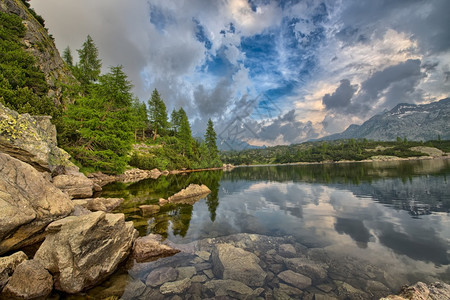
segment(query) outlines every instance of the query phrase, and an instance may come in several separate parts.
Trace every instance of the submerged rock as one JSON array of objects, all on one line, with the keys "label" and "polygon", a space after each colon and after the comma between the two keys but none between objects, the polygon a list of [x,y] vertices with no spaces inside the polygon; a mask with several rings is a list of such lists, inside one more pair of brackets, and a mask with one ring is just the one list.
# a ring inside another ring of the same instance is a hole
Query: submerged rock
[{"label": "submerged rock", "polygon": [[19,264],[28,259],[28,258],[24,252],[20,251],[6,257],[0,257],[0,292],[6,284],[16,268]]},{"label": "submerged rock", "polygon": [[445,283],[436,282],[428,285],[422,282],[418,282],[411,286],[404,286],[398,296],[396,295],[390,295],[385,298],[382,298],[379,300],[433,300],[450,299],[450,285]]},{"label": "submerged rock", "polygon": [[1,296],[6,299],[26,299],[45,298],[50,294],[53,289],[53,279],[50,273],[43,267],[41,263],[35,260],[27,260],[18,265],[12,276],[2,292]]},{"label": "submerged rock", "polygon": [[177,281],[164,283],[160,288],[160,292],[163,294],[181,294],[183,293],[190,288],[191,284],[191,280],[189,278],[185,278],[185,279]]},{"label": "submerged rock", "polygon": [[233,280],[213,280],[205,283],[204,288],[209,292],[212,297],[217,296],[217,297],[224,296],[229,296],[235,299],[246,299],[253,294],[253,290],[249,287],[241,282]]},{"label": "submerged rock", "polygon": [[221,279],[227,279],[239,281],[250,286],[262,286],[267,275],[259,265],[260,259],[255,254],[236,247],[230,244],[217,244],[212,254],[213,271],[216,276]]},{"label": "submerged rock", "polygon": [[133,252],[133,256],[137,262],[143,262],[152,258],[157,257],[169,256],[180,252],[180,250],[171,247],[160,242],[162,238],[161,235],[151,234],[146,236],[137,238],[134,244]]},{"label": "submerged rock", "polygon": [[294,272],[290,270],[286,270],[277,275],[279,276],[278,277],[285,282],[293,286],[294,287],[301,289],[311,286],[312,282],[310,278],[301,274],[297,273]]},{"label": "submerged rock", "polygon": [[53,274],[55,281],[55,289],[69,293],[76,293],[95,285],[115,271],[119,263],[127,257],[130,251],[137,234],[131,222],[125,222],[124,214],[107,214],[103,212],[96,212],[86,215],[68,217],[50,224],[47,229],[48,234],[45,240],[33,258],[38,261]]},{"label": "submerged rock", "polygon": [[178,274],[177,270],[172,267],[163,267],[157,269],[150,272],[146,279],[146,283],[145,283],[147,286],[156,287],[168,282],[177,280]]},{"label": "submerged rock", "polygon": [[[179,203],[184,202],[191,203],[197,201],[202,198],[204,197],[212,191],[205,185],[190,184],[187,188],[183,189],[179,192],[172,196],[168,198],[168,201],[171,202]],[[191,200],[194,199],[196,200]]]},{"label": "submerged rock", "polygon": [[159,212],[160,210],[160,206],[158,205],[140,205],[139,208],[141,209],[143,216],[150,216]]},{"label": "submerged rock", "polygon": [[310,278],[315,281],[315,283],[319,282],[327,278],[327,272],[323,264],[319,264],[307,259],[301,258],[293,258],[289,259],[285,259],[285,264],[287,267],[295,272],[302,274]]},{"label": "submerged rock", "polygon": [[32,244],[44,239],[44,229],[49,223],[62,218],[70,214],[73,209],[73,205],[68,196],[60,190],[50,183],[51,182],[33,167],[6,154],[0,152],[0,190],[2,195],[0,199],[1,214],[0,215],[0,254]]}]

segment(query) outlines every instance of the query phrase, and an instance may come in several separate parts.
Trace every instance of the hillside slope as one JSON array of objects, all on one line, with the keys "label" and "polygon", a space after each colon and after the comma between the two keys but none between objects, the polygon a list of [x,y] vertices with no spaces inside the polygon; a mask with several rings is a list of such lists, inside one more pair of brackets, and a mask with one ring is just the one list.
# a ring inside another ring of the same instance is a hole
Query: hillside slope
[{"label": "hillside slope", "polygon": [[390,111],[380,114],[374,116],[361,125],[350,125],[344,132],[324,137],[319,140],[355,139],[362,138],[377,140],[394,141],[398,137],[422,141],[436,139],[439,137],[444,140],[450,139],[450,97],[439,101],[424,105],[404,104],[399,104]]},{"label": "hillside slope", "polygon": [[0,12],[15,14],[20,17],[26,28],[25,36],[22,39],[23,46],[26,51],[36,58],[39,67],[45,75],[45,79],[49,87],[48,95],[58,102],[61,98],[61,84],[73,84],[77,82],[60,56],[58,51],[52,38],[43,26],[43,19],[39,21],[21,0],[0,0]]}]

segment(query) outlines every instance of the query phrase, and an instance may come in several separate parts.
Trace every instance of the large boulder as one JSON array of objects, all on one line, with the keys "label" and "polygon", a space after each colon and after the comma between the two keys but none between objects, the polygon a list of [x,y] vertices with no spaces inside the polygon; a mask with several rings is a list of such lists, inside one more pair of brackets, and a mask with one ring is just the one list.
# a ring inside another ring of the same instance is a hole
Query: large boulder
[{"label": "large boulder", "polygon": [[189,186],[179,192],[168,198],[169,203],[170,202],[177,203],[185,203],[190,204],[194,203],[207,195],[212,191],[205,185],[190,184]]},{"label": "large boulder", "polygon": [[27,260],[18,265],[12,276],[2,292],[1,296],[6,299],[34,299],[38,298],[45,299],[50,294],[53,289],[53,279],[50,273],[36,260]]},{"label": "large boulder", "polygon": [[124,214],[107,214],[103,212],[95,212],[87,215],[68,217],[50,224],[47,229],[48,234],[45,240],[36,253],[34,259],[38,261],[53,274],[55,282],[55,288],[61,291],[69,293],[77,293],[95,285],[115,271],[118,265],[128,256],[137,234],[132,222],[125,222]]},{"label": "large boulder", "polygon": [[73,200],[73,204],[81,206],[91,211],[100,211],[109,212],[113,210],[121,204],[124,200],[123,198],[104,198],[98,197],[100,198],[90,198],[79,200]]},{"label": "large boulder", "polygon": [[82,173],[79,172],[75,174],[64,174],[53,177],[53,184],[64,192],[68,194],[72,198],[87,198],[92,197],[93,193],[94,185],[93,181],[88,178]]},{"label": "large boulder", "polygon": [[19,264],[28,259],[28,258],[24,252],[20,251],[6,257],[0,257],[0,292],[6,284],[16,268]]},{"label": "large boulder", "polygon": [[262,269],[259,265],[260,260],[256,255],[252,253],[225,243],[226,244],[218,244],[212,253],[213,271],[217,278],[239,281],[249,286],[256,286],[258,287],[263,285],[267,274]]},{"label": "large boulder", "polygon": [[32,244],[44,238],[44,229],[49,223],[62,218],[72,213],[73,205],[68,196],[51,184],[48,179],[30,165],[20,161],[4,153],[0,153],[0,212],[0,254]]},{"label": "large boulder", "polygon": [[7,108],[0,104],[0,152],[8,154],[20,160],[28,163],[40,171],[53,171],[56,167],[61,166],[78,170],[78,169],[73,163],[69,161],[70,155],[65,151],[57,147],[56,131],[55,126],[50,123],[51,117],[33,117],[28,114],[20,114]]},{"label": "large boulder", "polygon": [[156,257],[161,257],[170,256],[180,252],[180,250],[173,248],[168,245],[166,245],[161,242],[162,238],[160,235],[153,234],[149,234],[149,235],[142,237],[137,238],[134,245],[133,252],[133,256],[137,262],[143,262]]}]

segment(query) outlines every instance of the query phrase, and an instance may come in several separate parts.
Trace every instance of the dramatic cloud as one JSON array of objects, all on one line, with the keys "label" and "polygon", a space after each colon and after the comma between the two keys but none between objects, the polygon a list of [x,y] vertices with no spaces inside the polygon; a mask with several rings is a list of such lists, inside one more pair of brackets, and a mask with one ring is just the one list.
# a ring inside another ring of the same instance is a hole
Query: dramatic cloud
[{"label": "dramatic cloud", "polygon": [[[393,86],[400,88],[404,87],[406,89],[401,92],[406,92],[414,89],[421,77],[423,77],[420,68],[420,60],[407,60],[407,61],[387,68],[381,71],[376,72],[368,79],[362,83],[362,88],[368,97],[368,100],[374,100],[379,98],[380,93]],[[401,86],[395,85],[400,82],[405,82]]]},{"label": "dramatic cloud", "polygon": [[326,94],[323,98],[323,104],[329,109],[333,109],[339,110],[346,107],[350,105],[350,101],[357,89],[357,85],[351,85],[348,79],[342,79],[340,85],[332,95]]},{"label": "dramatic cloud", "polygon": [[[215,1],[203,0],[178,1],[174,0],[125,1],[115,0],[78,1],[56,0],[33,0],[31,4],[39,14],[43,15],[60,51],[69,45],[73,51],[79,48],[88,34],[92,36],[99,49],[105,71],[111,66],[122,64],[135,86],[133,91],[142,101],[146,101],[155,87],[159,90],[169,110],[183,106],[190,118],[194,133],[202,136],[208,118],[212,118],[220,132],[237,123],[244,129],[239,138],[256,145],[290,144],[344,130],[350,123],[360,123],[377,113],[391,108],[399,102],[425,103],[448,97],[450,93],[450,17],[450,2],[446,0],[341,1],[327,0],[226,0]],[[268,97],[274,110],[267,114],[261,113]]]}]

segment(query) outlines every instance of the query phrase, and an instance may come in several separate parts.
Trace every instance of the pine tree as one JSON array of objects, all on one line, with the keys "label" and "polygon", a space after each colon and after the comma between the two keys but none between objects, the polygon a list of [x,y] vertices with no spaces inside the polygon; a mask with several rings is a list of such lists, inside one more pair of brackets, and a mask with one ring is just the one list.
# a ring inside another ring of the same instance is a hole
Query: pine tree
[{"label": "pine tree", "polygon": [[180,140],[183,146],[183,153],[181,153],[185,156],[192,157],[193,155],[193,139],[191,133],[190,125],[186,114],[182,107],[180,108],[178,112],[178,113],[180,117],[180,125],[179,130],[177,134],[177,136]]},{"label": "pine tree", "polygon": [[174,109],[173,110],[171,114],[171,126],[174,133],[176,135],[178,131],[180,126],[181,120],[179,112]]},{"label": "pine tree", "polygon": [[87,85],[98,80],[100,75],[102,65],[101,61],[98,57],[98,50],[92,38],[88,35],[85,42],[83,44],[82,49],[78,49],[77,51],[79,55],[79,62],[76,66],[76,70],[75,74],[78,79],[83,85]]},{"label": "pine tree", "polygon": [[155,88],[152,93],[151,97],[148,101],[149,109],[149,122],[151,126],[154,133],[154,140],[158,134],[162,135],[166,133],[169,125],[166,107],[164,102],[161,98],[157,90]]},{"label": "pine tree", "polygon": [[62,57],[65,62],[66,62],[69,67],[73,67],[73,58],[71,52],[71,50],[69,46],[67,46],[64,51]]},{"label": "pine tree", "polygon": [[132,110],[134,129],[134,135],[135,143],[137,140],[138,134],[139,133],[137,132],[142,130],[142,140],[145,140],[145,130],[147,127],[148,122],[147,109],[145,103],[140,102],[136,97],[133,101],[132,106]]},{"label": "pine tree", "polygon": [[216,143],[216,133],[214,129],[212,120],[210,119],[209,118],[207,125],[207,129],[204,138],[205,138],[205,142],[209,152],[211,161],[216,160],[218,157],[218,149]]},{"label": "pine tree", "polygon": [[64,120],[66,132],[63,139],[66,143],[65,148],[80,162],[85,166],[111,173],[123,171],[128,161],[127,155],[130,150],[133,139],[134,127],[131,105],[132,101],[131,85],[121,67],[112,67],[109,73],[100,77],[98,84],[91,87],[88,96],[77,99],[74,104],[69,106]]}]

